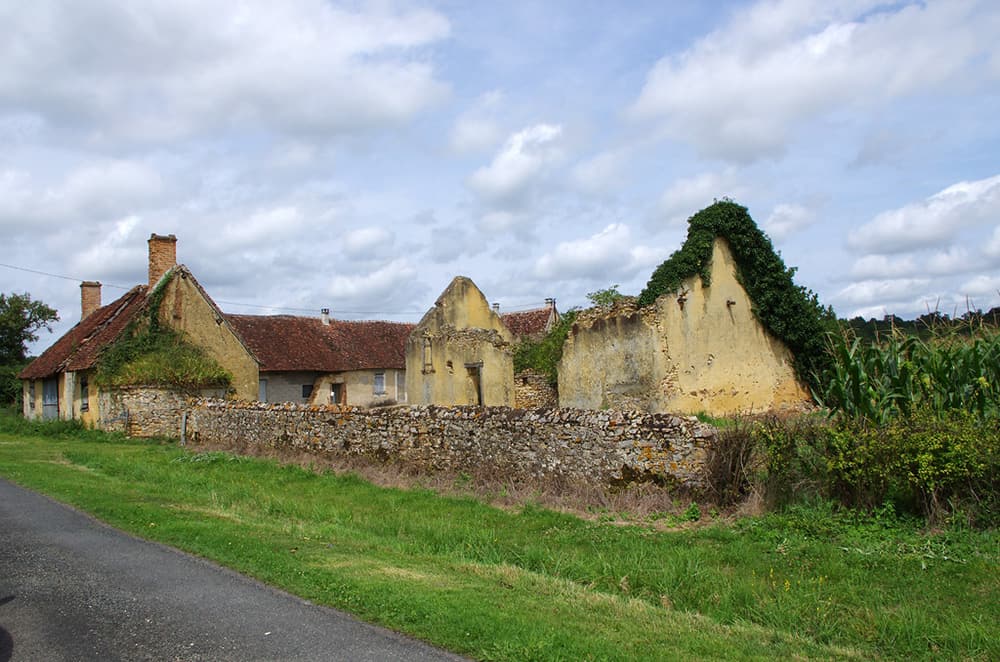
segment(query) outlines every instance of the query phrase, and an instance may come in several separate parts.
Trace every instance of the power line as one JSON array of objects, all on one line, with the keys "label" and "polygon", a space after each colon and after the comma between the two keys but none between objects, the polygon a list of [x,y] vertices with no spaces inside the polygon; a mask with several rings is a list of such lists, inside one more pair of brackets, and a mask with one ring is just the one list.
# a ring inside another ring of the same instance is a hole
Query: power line
[{"label": "power line", "polygon": [[[310,308],[300,308],[255,304],[213,299],[218,304],[222,304],[266,310],[273,310],[306,313],[314,313],[324,307]],[[366,311],[331,309],[331,314],[350,315],[385,315],[398,316],[423,315],[425,311]],[[83,282],[87,279],[78,278],[4,263],[0,263],[0,266],[14,270],[77,282]],[[542,307],[545,302],[537,302],[511,305],[503,307],[504,312],[517,312]],[[127,290],[132,288],[125,286],[106,283],[102,283],[102,286],[116,289]]]},{"label": "power line", "polygon": [[[25,272],[77,282],[84,282],[86,279],[79,278],[56,274],[3,263],[0,263],[0,267],[2,267]],[[102,283],[103,286],[109,287],[117,289],[127,290],[132,289],[129,287],[106,283]]]}]

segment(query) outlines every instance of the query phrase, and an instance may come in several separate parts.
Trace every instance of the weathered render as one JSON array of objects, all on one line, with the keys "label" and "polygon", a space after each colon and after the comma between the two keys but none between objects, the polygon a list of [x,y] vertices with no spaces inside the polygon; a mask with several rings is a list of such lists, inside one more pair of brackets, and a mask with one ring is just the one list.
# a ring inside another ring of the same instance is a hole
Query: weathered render
[{"label": "weathered render", "polygon": [[513,336],[478,288],[469,278],[459,276],[453,280],[410,334],[406,351],[406,390],[411,404],[512,406],[514,401],[514,380],[512,350]]},{"label": "weathered render", "polygon": [[735,264],[726,240],[717,237],[713,246],[710,286],[704,286],[698,276],[685,280],[677,294],[660,296],[655,305],[640,309],[626,300],[609,311],[591,310],[580,314],[565,344],[558,372],[559,406],[590,409],[619,408],[653,412],[703,412],[715,415],[799,406],[810,397],[795,375],[791,353],[762,327],[752,311],[752,303],[737,279]]}]

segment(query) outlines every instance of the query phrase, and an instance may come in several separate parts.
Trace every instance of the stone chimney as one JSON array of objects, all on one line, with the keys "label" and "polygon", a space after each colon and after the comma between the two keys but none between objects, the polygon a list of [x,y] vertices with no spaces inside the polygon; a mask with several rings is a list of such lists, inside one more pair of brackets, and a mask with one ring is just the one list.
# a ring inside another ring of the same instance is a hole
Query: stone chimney
[{"label": "stone chimney", "polygon": [[166,272],[176,265],[176,245],[177,239],[175,235],[171,234],[164,236],[153,233],[148,241],[149,251],[149,286],[151,290]]},{"label": "stone chimney", "polygon": [[500,304],[498,303],[493,303],[492,306],[492,311],[498,314],[500,313]]},{"label": "stone chimney", "polygon": [[94,312],[101,307],[101,291],[102,283],[94,281],[83,281],[80,286],[81,288],[81,321],[87,318]]},{"label": "stone chimney", "polygon": [[546,298],[545,303],[548,308],[552,310],[555,310],[556,302],[555,298]]},{"label": "stone chimney", "polygon": [[322,324],[326,326],[330,325],[330,310],[327,308],[323,308],[321,311],[321,315],[320,319]]}]

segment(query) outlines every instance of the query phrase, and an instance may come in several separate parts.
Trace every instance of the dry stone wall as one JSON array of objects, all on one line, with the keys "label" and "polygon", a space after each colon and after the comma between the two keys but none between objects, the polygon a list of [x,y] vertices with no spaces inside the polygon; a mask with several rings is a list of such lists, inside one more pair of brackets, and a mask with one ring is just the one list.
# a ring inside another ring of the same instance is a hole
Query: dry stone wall
[{"label": "dry stone wall", "polygon": [[692,418],[624,411],[588,411],[565,409],[518,409],[506,407],[440,407],[431,405],[369,409],[333,406],[271,405],[260,403],[201,399],[193,404],[187,419],[187,437],[191,444],[209,444],[241,451],[253,448],[303,451],[320,455],[358,456],[379,461],[395,461],[425,469],[492,473],[503,477],[562,478],[603,485],[624,481],[653,480],[695,488],[702,487],[707,450],[715,438],[715,429]]},{"label": "dry stone wall", "polygon": [[143,387],[125,387],[108,390],[102,390],[99,397],[100,417],[98,424],[102,430],[121,432],[134,437],[180,437],[182,415],[188,407],[188,398],[182,393],[171,389],[141,386]]},{"label": "dry stone wall", "polygon": [[557,391],[553,385],[549,383],[548,378],[544,375],[529,369],[525,369],[515,374],[514,381],[514,406],[523,409],[558,407],[558,396]]}]

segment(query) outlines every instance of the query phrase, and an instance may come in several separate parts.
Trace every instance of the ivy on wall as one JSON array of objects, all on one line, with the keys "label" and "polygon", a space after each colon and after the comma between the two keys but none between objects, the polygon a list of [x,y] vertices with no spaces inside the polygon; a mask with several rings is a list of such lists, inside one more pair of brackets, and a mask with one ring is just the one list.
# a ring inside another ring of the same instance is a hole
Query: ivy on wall
[{"label": "ivy on wall", "polygon": [[729,199],[722,199],[690,217],[687,237],[683,245],[657,268],[637,300],[639,306],[651,306],[661,295],[676,293],[684,280],[698,275],[705,286],[709,286],[713,244],[716,237],[722,237],[728,242],[736,264],[737,278],[750,297],[755,316],[768,331],[783,342],[793,354],[795,369],[800,379],[815,389],[819,375],[829,362],[826,334],[836,328],[836,318],[831,308],[821,306],[815,293],[794,283],[795,269],[786,266],[769,239],[757,226],[746,208]]},{"label": "ivy on wall", "polygon": [[162,279],[148,296],[143,316],[131,322],[115,342],[103,351],[98,361],[96,379],[99,384],[110,386],[141,385],[169,386],[192,392],[207,388],[226,388],[231,384],[232,376],[200,348],[190,343],[179,333],[161,323],[160,311],[171,276]]}]

